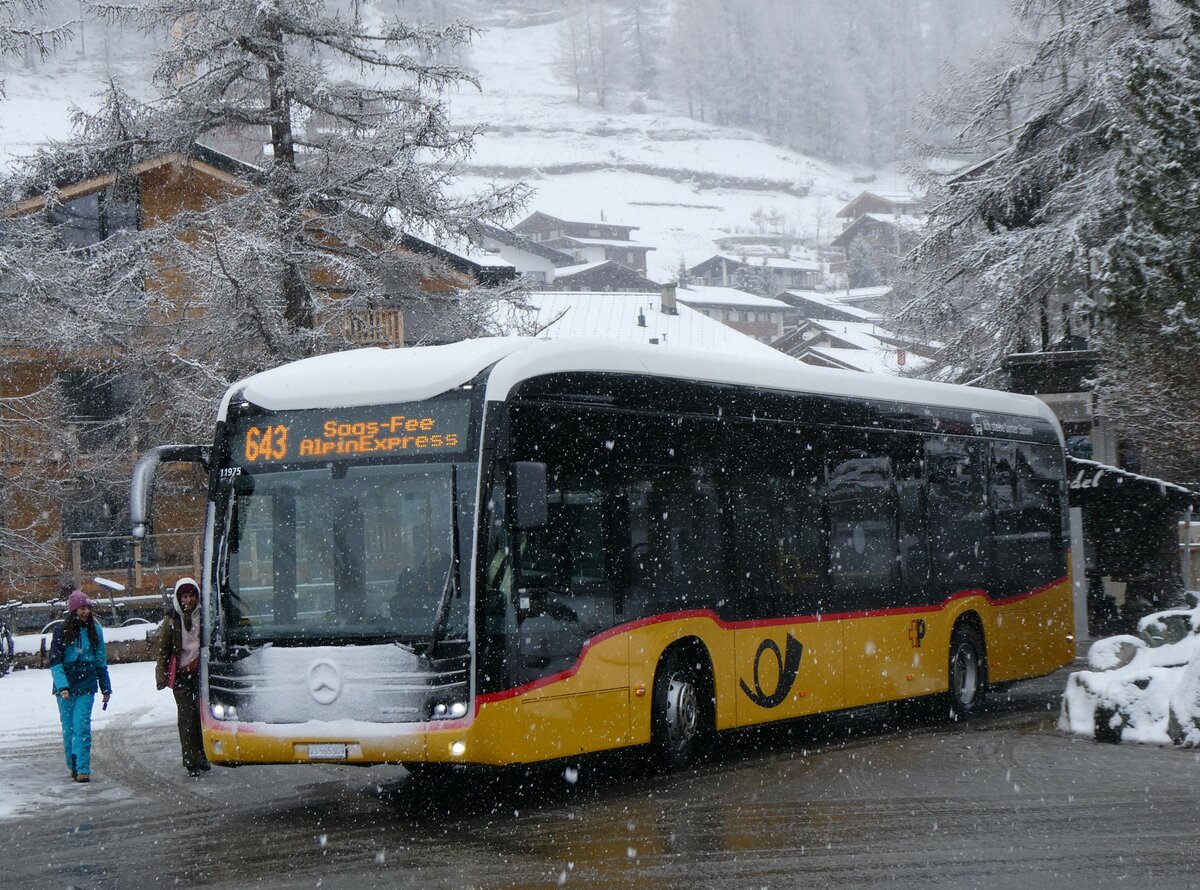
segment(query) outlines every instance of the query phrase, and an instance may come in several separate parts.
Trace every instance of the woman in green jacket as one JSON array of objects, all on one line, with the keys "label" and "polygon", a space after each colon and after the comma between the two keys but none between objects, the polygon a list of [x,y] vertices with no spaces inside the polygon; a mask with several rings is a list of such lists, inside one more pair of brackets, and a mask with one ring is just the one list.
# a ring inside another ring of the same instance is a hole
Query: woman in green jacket
[{"label": "woman in green jacket", "polygon": [[185,577],[176,582],[172,599],[174,609],[164,620],[160,634],[156,671],[156,685],[159,690],[171,686],[177,706],[177,723],[184,767],[190,776],[197,776],[210,769],[204,750],[200,716],[200,614],[198,609],[200,590],[194,579]]}]

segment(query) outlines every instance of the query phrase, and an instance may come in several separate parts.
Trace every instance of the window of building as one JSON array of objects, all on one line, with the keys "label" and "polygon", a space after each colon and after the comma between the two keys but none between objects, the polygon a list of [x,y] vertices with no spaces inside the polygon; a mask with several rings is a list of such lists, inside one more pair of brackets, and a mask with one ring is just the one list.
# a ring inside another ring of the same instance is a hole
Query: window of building
[{"label": "window of building", "polygon": [[97,244],[121,230],[136,230],[138,225],[138,205],[136,194],[118,196],[115,188],[111,187],[66,201],[49,205],[47,212],[52,223],[57,227],[61,241],[68,248],[86,247]]},{"label": "window of building", "polygon": [[100,570],[127,566],[132,553],[125,534],[128,527],[126,501],[122,492],[105,490],[95,486],[80,483],[71,493],[64,504],[63,531],[74,563],[77,552],[80,565],[84,570]]},{"label": "window of building", "polygon": [[78,370],[59,372],[58,380],[66,405],[67,414],[65,419],[74,426],[80,446],[86,451],[112,443],[120,434],[123,428],[122,420],[132,405],[133,397],[130,381],[125,377]]}]

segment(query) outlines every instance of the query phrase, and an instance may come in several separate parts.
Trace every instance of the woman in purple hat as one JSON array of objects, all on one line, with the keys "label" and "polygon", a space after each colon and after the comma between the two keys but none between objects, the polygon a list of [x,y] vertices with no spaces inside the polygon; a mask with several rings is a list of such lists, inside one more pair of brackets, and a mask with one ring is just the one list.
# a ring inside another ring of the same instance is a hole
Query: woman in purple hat
[{"label": "woman in purple hat", "polygon": [[100,690],[106,707],[111,694],[102,629],[93,618],[91,601],[83,592],[76,590],[68,598],[68,617],[53,633],[49,655],[49,662],[53,679],[53,691],[58,701],[66,759],[74,781],[84,783],[90,781],[91,717],[96,692]]}]

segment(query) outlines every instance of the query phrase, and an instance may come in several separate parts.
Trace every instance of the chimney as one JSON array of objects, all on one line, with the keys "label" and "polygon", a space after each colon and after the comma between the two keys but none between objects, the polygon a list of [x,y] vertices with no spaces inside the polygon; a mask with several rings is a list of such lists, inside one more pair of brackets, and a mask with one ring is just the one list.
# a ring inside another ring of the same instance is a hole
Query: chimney
[{"label": "chimney", "polygon": [[676,290],[677,286],[674,282],[661,285],[661,310],[663,314],[672,315],[678,315],[678,311],[676,299]]}]

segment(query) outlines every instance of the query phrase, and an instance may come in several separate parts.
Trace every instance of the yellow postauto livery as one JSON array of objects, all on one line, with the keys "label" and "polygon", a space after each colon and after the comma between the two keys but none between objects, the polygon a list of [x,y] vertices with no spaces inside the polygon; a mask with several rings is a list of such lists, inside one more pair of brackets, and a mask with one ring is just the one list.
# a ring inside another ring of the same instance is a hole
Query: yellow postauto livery
[{"label": "yellow postauto livery", "polygon": [[708,732],[886,701],[936,695],[959,717],[977,710],[989,685],[1046,674],[1069,662],[1074,654],[1062,437],[1050,411],[1037,399],[985,390],[823,371],[785,358],[749,360],[650,345],[499,337],[425,349],[359,350],[292,363],[235,384],[221,405],[213,444],[154,448],[134,475],[135,535],[147,519],[153,470],[163,460],[200,460],[211,470],[204,580],[203,718],[207,753],[215,763],[523,763],[646,744],[665,767],[686,764]]}]

